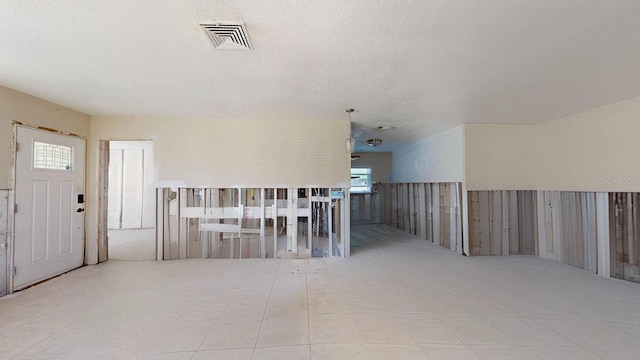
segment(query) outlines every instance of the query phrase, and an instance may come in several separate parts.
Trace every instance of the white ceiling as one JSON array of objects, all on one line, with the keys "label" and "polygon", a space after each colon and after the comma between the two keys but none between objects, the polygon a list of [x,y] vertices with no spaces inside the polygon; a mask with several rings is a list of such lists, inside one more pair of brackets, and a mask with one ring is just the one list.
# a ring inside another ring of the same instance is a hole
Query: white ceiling
[{"label": "white ceiling", "polygon": [[[61,1],[4,0],[0,2],[0,84],[92,115],[280,119],[348,119],[345,108],[355,108],[352,116],[360,150],[368,137],[383,137],[379,151],[392,150],[395,146],[465,123],[537,123],[640,95],[640,0],[455,0],[390,1],[352,0],[292,1],[105,0]],[[214,50],[195,22],[201,20],[244,20],[255,50]],[[381,125],[395,125],[397,129],[381,133],[372,129]]]}]

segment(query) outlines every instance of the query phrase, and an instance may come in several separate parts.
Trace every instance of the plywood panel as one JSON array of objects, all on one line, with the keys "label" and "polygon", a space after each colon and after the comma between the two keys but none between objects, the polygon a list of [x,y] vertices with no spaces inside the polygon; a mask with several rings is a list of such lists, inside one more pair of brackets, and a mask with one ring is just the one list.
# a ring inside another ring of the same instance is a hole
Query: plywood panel
[{"label": "plywood panel", "polygon": [[534,192],[530,191],[470,191],[466,194],[469,209],[468,216],[470,255],[499,255],[522,254],[533,254],[535,247],[535,230],[536,226]]},{"label": "plywood panel", "polygon": [[399,217],[400,211],[398,203],[398,184],[391,184],[390,187],[391,212],[391,219],[390,224],[394,227],[399,228],[398,221],[399,223]]},{"label": "plywood panel", "polygon": [[490,228],[490,255],[500,255],[502,246],[502,231],[502,209],[501,192],[497,191],[491,191],[490,198],[491,225]]},{"label": "plywood panel", "polygon": [[536,242],[537,238],[536,234],[537,228],[537,204],[536,200],[537,196],[536,192],[532,191],[518,191],[517,197],[518,201],[517,208],[518,224],[518,234],[519,238],[518,243],[518,250],[517,254],[524,255],[536,255]]},{"label": "plywood panel", "polygon": [[407,216],[409,225],[409,230],[408,232],[412,234],[416,234],[416,220],[415,222],[416,207],[414,195],[414,183],[406,184],[408,193],[407,195],[408,205],[408,212]]},{"label": "plywood panel", "polygon": [[[451,189],[450,193],[451,197],[450,208],[451,209],[450,216],[450,242],[449,246],[450,250],[454,251],[458,251],[458,245],[462,246],[461,235],[462,235],[461,226],[461,221],[460,217],[462,212],[460,210],[460,203],[461,199],[459,187],[458,182],[449,184]],[[459,253],[462,253],[462,248],[461,247]]]},{"label": "plywood panel", "polygon": [[402,212],[403,226],[402,228],[404,231],[411,232],[411,225],[410,221],[411,215],[409,199],[409,192],[410,184],[401,184],[402,192],[401,191],[402,201]]},{"label": "plywood panel", "polygon": [[391,225],[391,217],[393,207],[391,201],[391,184],[384,184],[383,191],[384,191],[383,196],[383,204],[381,207],[383,216],[382,223]]},{"label": "plywood panel", "polygon": [[491,226],[492,220],[491,218],[492,214],[490,202],[492,198],[490,191],[479,191],[478,194],[479,219],[479,233],[480,251],[479,255],[491,255]]},{"label": "plywood panel", "polygon": [[451,188],[446,185],[448,184],[439,184],[440,189],[439,196],[440,194],[440,199],[439,203],[440,207],[440,238],[439,245],[448,248],[450,247],[451,228],[450,225],[450,216],[449,214],[451,210],[450,207]]},{"label": "plywood panel", "polygon": [[425,183],[425,195],[424,199],[426,216],[425,224],[426,228],[426,239],[431,242],[435,241],[434,240],[433,229],[434,218],[433,220],[433,209],[432,183]]},{"label": "plywood panel", "polygon": [[442,226],[439,226],[440,222],[440,213],[441,215],[440,206],[440,184],[436,183],[432,183],[432,214],[433,218],[432,222],[433,236],[433,242],[439,245],[441,244],[440,239]]},{"label": "plywood panel", "polygon": [[507,215],[508,219],[508,245],[506,254],[503,248],[503,255],[511,254],[516,254],[520,253],[520,240],[522,236],[519,225],[522,218],[518,204],[518,199],[519,191],[507,191],[508,213]]},{"label": "plywood panel", "polygon": [[611,243],[610,244],[610,268],[611,276],[617,278],[636,282],[640,282],[640,236],[638,227],[640,211],[640,194],[636,193],[610,193],[609,198]]},{"label": "plywood panel", "polygon": [[428,220],[426,212],[426,199],[425,190],[426,184],[417,184],[417,193],[418,209],[418,213],[417,217],[419,224],[419,234],[422,239],[428,239],[429,237],[427,234],[427,226],[426,224]]}]

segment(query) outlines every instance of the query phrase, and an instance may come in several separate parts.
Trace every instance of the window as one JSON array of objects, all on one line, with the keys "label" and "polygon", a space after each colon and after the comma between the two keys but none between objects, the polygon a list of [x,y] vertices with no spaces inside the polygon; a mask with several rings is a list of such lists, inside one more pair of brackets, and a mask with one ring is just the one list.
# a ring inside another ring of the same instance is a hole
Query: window
[{"label": "window", "polygon": [[371,193],[371,168],[351,168],[351,184],[350,193]]},{"label": "window", "polygon": [[57,170],[72,171],[72,149],[71,147],[47,143],[34,141],[33,146],[33,168],[38,169]]}]

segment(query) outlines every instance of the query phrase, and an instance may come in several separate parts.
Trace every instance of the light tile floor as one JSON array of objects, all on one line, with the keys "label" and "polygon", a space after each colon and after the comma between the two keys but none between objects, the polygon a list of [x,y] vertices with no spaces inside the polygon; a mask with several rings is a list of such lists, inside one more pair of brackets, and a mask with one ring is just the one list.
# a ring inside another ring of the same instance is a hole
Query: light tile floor
[{"label": "light tile floor", "polygon": [[157,262],[110,262],[80,269],[0,300],[0,359],[303,359],[580,359],[640,359],[640,285],[612,279],[605,279],[561,263],[528,256],[466,258],[386,226],[353,226],[354,250],[351,259],[270,260],[188,260]]}]

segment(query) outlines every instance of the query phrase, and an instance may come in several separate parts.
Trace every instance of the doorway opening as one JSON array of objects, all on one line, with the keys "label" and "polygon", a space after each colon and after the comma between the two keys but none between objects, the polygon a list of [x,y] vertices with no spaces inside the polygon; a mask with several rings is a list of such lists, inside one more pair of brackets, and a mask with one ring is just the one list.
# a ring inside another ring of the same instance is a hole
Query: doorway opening
[{"label": "doorway opening", "polygon": [[136,140],[134,141],[106,141],[101,143],[101,160],[106,157],[107,161],[101,161],[101,187],[103,191],[102,220],[101,228],[106,230],[106,240],[102,250],[107,252],[106,256],[99,256],[101,261],[108,259],[121,260],[156,260],[155,227],[155,200],[153,168],[153,140]]}]

